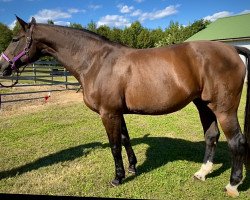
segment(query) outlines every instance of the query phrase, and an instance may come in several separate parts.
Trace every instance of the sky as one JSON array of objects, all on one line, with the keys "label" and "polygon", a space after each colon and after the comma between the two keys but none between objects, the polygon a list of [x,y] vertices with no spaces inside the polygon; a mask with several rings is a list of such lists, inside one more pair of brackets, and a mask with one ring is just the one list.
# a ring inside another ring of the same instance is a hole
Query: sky
[{"label": "sky", "polygon": [[86,27],[91,21],[95,22],[97,26],[106,25],[120,28],[129,27],[134,21],[138,21],[146,28],[152,29],[160,27],[160,28],[164,29],[169,26],[170,21],[178,22],[185,26],[199,19],[207,19],[213,21],[221,17],[225,17],[239,14],[250,13],[250,0],[112,0],[114,1],[108,0],[0,0],[0,22],[5,24],[12,28],[15,23],[15,14],[27,22],[33,17],[35,17],[36,21],[42,23],[47,23],[48,20],[53,20],[55,24],[62,25],[68,25],[71,23],[78,23]]}]

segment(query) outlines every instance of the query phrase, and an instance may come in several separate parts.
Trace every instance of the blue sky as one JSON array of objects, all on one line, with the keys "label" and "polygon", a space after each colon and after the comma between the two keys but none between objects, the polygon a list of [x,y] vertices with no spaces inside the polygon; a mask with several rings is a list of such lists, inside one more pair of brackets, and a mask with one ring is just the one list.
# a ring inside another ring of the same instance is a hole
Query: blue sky
[{"label": "blue sky", "polygon": [[29,21],[33,15],[38,22],[46,23],[49,18],[57,24],[62,25],[67,25],[70,23],[79,23],[85,26],[92,20],[99,26],[104,24],[109,26],[122,28],[126,26],[130,26],[131,23],[137,20],[141,22],[143,26],[151,29],[159,27],[166,28],[171,20],[176,21],[183,25],[188,25],[196,20],[204,18],[206,19],[215,20],[220,17],[224,17],[234,15],[250,12],[250,0],[244,0],[178,0],[97,0],[0,0],[0,22],[10,26],[14,24],[15,14],[17,15],[26,21]]}]

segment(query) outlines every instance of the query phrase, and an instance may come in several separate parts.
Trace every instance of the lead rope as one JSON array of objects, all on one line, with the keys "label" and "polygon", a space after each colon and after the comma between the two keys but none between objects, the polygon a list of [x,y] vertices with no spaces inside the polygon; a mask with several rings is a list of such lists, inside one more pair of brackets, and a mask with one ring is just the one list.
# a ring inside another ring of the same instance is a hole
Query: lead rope
[{"label": "lead rope", "polygon": [[5,88],[9,88],[14,86],[18,83],[19,79],[18,78],[27,66],[28,64],[24,66],[22,70],[23,71],[16,71],[16,75],[17,73],[16,78],[16,79],[14,83],[11,85],[5,85],[0,82],[0,86]]}]

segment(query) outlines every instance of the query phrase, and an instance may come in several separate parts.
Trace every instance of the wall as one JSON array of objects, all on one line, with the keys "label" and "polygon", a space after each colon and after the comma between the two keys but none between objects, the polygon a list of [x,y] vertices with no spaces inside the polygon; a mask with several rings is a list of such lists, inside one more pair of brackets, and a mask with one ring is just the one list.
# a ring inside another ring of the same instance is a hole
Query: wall
[{"label": "wall", "polygon": [[[240,46],[248,48],[250,51],[250,39],[246,40],[242,40],[236,41],[225,41],[225,43],[236,46]],[[246,65],[246,58],[244,56],[240,55],[241,58]]]}]

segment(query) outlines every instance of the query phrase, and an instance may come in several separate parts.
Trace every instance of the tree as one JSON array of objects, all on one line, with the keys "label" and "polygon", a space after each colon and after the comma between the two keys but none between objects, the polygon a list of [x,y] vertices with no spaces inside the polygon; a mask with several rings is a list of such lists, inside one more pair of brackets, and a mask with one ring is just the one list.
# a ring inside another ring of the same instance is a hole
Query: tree
[{"label": "tree", "polygon": [[140,33],[137,37],[137,41],[136,48],[142,49],[143,48],[149,48],[154,46],[154,42],[152,36],[151,38],[150,32],[149,30],[144,28],[145,29],[142,29]]},{"label": "tree", "polygon": [[82,30],[83,28],[83,26],[81,24],[77,23],[70,23],[70,27],[77,29],[78,29]]},{"label": "tree", "polygon": [[92,22],[88,23],[86,29],[90,30],[91,31],[96,33],[97,31],[97,26],[95,22],[91,21]]},{"label": "tree", "polygon": [[47,22],[49,24],[54,25],[54,21],[49,19]]},{"label": "tree", "polygon": [[113,28],[110,33],[109,39],[114,42],[121,43],[122,43],[121,38],[122,33],[123,35],[123,30],[118,28]]},{"label": "tree", "polygon": [[17,35],[21,29],[21,26],[18,22],[17,20],[15,23],[15,25],[12,31],[12,32],[14,36],[18,36]]},{"label": "tree", "polygon": [[152,39],[154,44],[155,44],[161,40],[162,40],[163,37],[164,39],[165,34],[161,28],[158,28],[150,31],[150,35]]},{"label": "tree", "polygon": [[203,19],[195,21],[193,23],[185,28],[184,33],[183,39],[184,41],[193,35],[202,30],[206,28],[211,22]]},{"label": "tree", "polygon": [[157,42],[155,42],[155,46],[158,47],[173,44],[177,44],[183,42],[193,35],[207,27],[207,25],[211,22],[202,19],[200,20],[198,20],[191,24],[185,27],[176,22],[171,21],[169,27],[165,29],[164,37],[160,40]]},{"label": "tree", "polygon": [[3,52],[8,46],[12,38],[12,31],[5,25],[1,23],[0,24],[0,52]]},{"label": "tree", "polygon": [[138,48],[137,43],[137,38],[138,36],[144,28],[143,27],[140,23],[141,22],[137,21],[133,23],[132,23],[130,27],[126,27],[123,32],[121,39],[122,43],[134,48]]},{"label": "tree", "polygon": [[96,31],[97,33],[98,34],[110,39],[111,31],[111,30],[108,26],[104,25],[103,25],[99,27],[98,27]]},{"label": "tree", "polygon": [[177,22],[170,21],[170,25],[169,26],[165,31],[166,35],[169,39],[169,44],[177,44],[183,41],[182,37],[183,35],[183,31],[184,27]]}]

